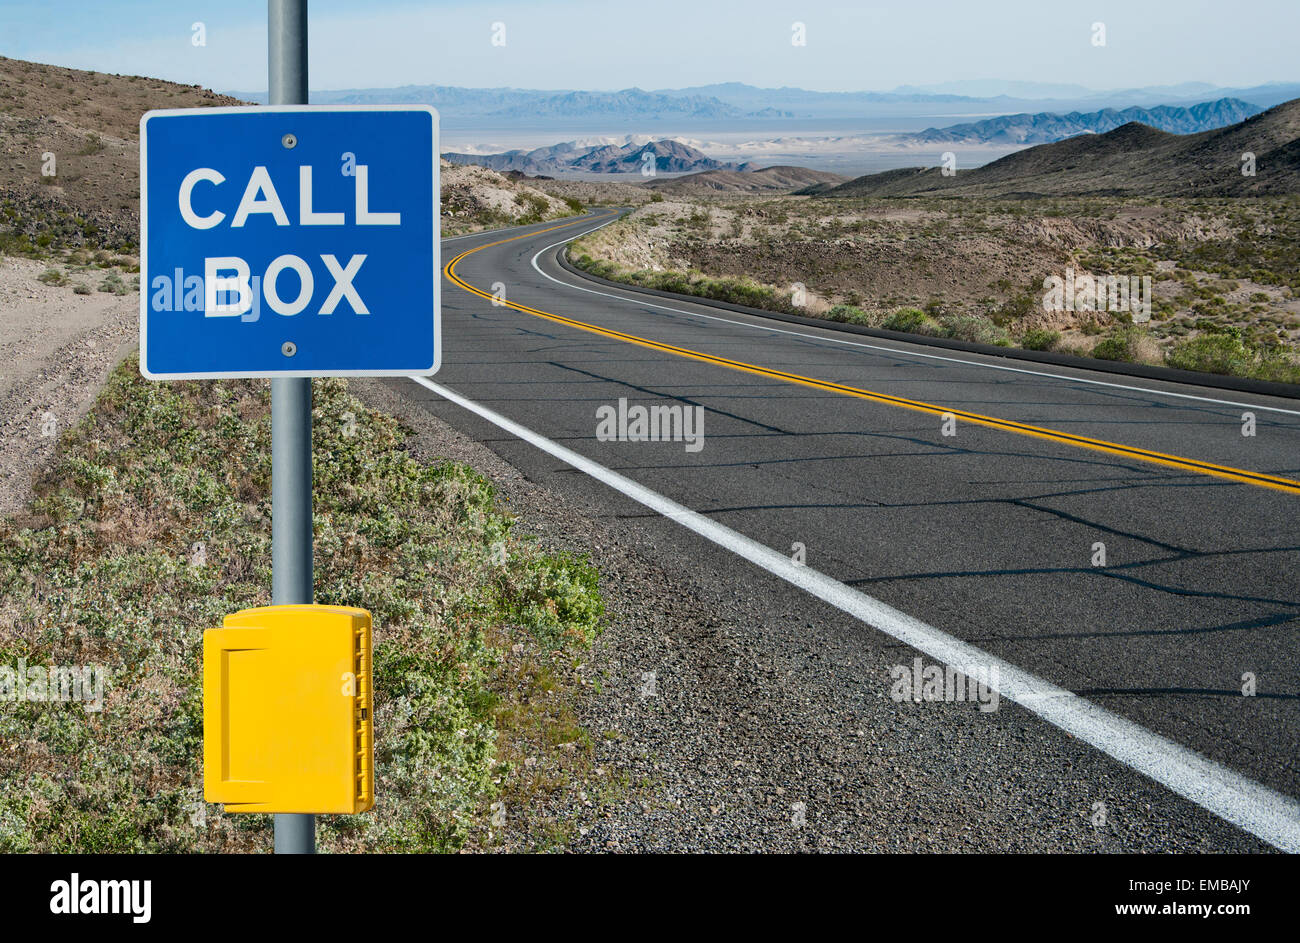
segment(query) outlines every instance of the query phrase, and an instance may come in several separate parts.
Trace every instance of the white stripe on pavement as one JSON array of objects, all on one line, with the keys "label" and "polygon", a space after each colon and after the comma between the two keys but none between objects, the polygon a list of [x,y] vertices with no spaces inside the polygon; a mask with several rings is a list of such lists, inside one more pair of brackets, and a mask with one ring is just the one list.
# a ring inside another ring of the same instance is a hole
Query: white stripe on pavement
[{"label": "white stripe on pavement", "polygon": [[549,439],[496,412],[426,378],[411,377],[417,383],[716,544],[937,661],[954,667],[977,665],[988,668],[992,688],[1052,724],[1227,821],[1286,852],[1300,853],[1300,803],[1072,693],[979,649],[809,567],[796,565],[789,558]]}]

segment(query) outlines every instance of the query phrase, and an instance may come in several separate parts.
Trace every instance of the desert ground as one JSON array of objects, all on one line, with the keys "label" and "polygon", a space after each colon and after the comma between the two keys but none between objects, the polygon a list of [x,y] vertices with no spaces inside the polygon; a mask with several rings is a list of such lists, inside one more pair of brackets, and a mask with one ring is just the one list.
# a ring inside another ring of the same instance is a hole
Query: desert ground
[{"label": "desert ground", "polygon": [[[1030,200],[912,198],[862,199],[788,195],[758,196],[696,194],[641,205],[625,219],[575,243],[570,255],[595,274],[755,303],[759,307],[994,344],[1018,345],[1156,364],[1173,358],[1180,366],[1224,372],[1210,354],[1222,352],[1227,337],[1268,379],[1300,380],[1294,348],[1300,336],[1300,205],[1294,197],[1202,200],[1066,197]],[[1045,278],[1086,275],[1150,278],[1150,320],[1099,303],[1100,310],[1044,310]]]}]

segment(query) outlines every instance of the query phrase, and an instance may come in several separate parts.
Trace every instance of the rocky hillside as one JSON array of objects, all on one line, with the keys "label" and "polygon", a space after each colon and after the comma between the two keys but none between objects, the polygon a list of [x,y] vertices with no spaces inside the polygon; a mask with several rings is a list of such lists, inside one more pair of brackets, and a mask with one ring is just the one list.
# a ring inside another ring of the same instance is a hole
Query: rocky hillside
[{"label": "rocky hillside", "polygon": [[540,221],[569,215],[580,210],[580,201],[550,194],[487,169],[473,166],[455,166],[443,159],[441,163],[442,226],[443,236],[475,231],[479,229]]},{"label": "rocky hillside", "polygon": [[827,187],[842,184],[849,179],[841,175],[794,166],[773,166],[751,171],[720,169],[705,171],[674,178],[647,182],[646,187],[666,193],[699,194],[710,192],[731,193],[779,193],[814,187]]},{"label": "rocky hillside", "polygon": [[[139,224],[139,119],[144,112],[158,108],[187,108],[240,105],[244,102],[195,86],[186,86],[145,77],[96,73],[0,57],[0,251],[27,252],[88,245],[130,252],[137,247]],[[568,215],[574,210],[566,201],[486,170],[452,167],[443,162],[444,232],[455,233],[488,226]]]},{"label": "rocky hillside", "polygon": [[929,129],[903,138],[916,144],[1032,144],[1050,143],[1083,134],[1098,134],[1108,132],[1130,122],[1138,122],[1157,129],[1176,134],[1191,134],[1236,124],[1261,112],[1258,106],[1232,97],[1187,107],[1161,106],[1150,108],[1132,107],[1121,110],[1110,108],[1088,113],[1072,112],[1067,114],[1047,113],[1004,115],[976,122]]},{"label": "rocky hillside", "polygon": [[[939,168],[909,168],[860,177],[826,192],[831,197],[971,196],[1021,198],[1043,196],[1258,196],[1300,193],[1300,99],[1295,99],[1229,127],[1188,135],[1175,135],[1133,122],[1102,135],[1087,135],[1023,150],[978,168],[945,177]],[[1243,174],[1245,155],[1253,155],[1254,175]]]},{"label": "rocky hillside", "polygon": [[132,247],[138,237],[138,126],[141,113],[154,108],[192,108],[240,104],[234,99],[194,86],[186,86],[138,76],[111,75],[0,58],[0,240],[7,229],[9,236],[78,244],[88,240],[117,247]]},{"label": "rocky hillside", "polygon": [[515,171],[531,175],[581,172],[592,173],[640,173],[646,162],[644,155],[647,151],[653,154],[656,172],[683,173],[735,167],[711,158],[695,148],[675,140],[666,139],[647,143],[628,141],[624,144],[582,145],[566,142],[529,151],[519,150],[483,155],[449,152],[442,156],[455,164],[473,164],[500,171]]}]

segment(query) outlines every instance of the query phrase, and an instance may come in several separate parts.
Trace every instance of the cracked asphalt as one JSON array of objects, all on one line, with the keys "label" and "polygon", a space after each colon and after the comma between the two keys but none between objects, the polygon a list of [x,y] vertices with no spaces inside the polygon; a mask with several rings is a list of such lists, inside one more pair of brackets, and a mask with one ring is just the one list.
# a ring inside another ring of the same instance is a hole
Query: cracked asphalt
[{"label": "cracked asphalt", "polygon": [[[435,381],[764,545],[791,554],[801,545],[809,566],[1291,797],[1300,796],[1300,602],[1296,592],[1298,495],[963,421],[947,436],[939,416],[664,353],[498,306],[445,282],[443,367]],[[385,384],[494,456],[498,477],[527,492],[540,529],[558,542],[594,549],[615,618],[591,659],[605,692],[589,706],[590,722],[611,732],[598,746],[605,763],[655,787],[584,829],[591,847],[629,849],[1268,850],[1264,844],[1011,703],[985,714],[969,703],[897,703],[889,697],[890,666],[911,665],[916,653],[407,380]],[[1300,402],[1014,362],[802,327],[582,282],[544,251],[533,268],[538,251],[583,231],[544,225],[449,243],[456,252],[530,230],[534,235],[467,255],[456,272],[484,290],[501,281],[511,301],[615,331],[789,373],[1225,466],[1292,478],[1300,476]],[[706,446],[694,453],[679,442],[598,441],[596,410],[624,398],[631,404],[701,407]],[[1246,411],[1255,416],[1255,436],[1241,435]]]}]

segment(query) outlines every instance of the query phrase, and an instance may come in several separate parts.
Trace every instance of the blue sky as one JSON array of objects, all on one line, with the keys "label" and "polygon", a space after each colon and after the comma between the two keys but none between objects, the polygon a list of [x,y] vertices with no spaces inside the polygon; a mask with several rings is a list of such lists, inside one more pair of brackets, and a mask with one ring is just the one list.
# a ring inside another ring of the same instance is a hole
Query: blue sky
[{"label": "blue sky", "polygon": [[[1076,83],[1100,89],[1204,81],[1225,87],[1300,79],[1293,46],[1300,31],[1300,3],[1295,0],[1232,2],[1145,0],[895,0],[851,3],[708,0],[534,0],[530,2],[412,2],[404,0],[311,0],[311,84],[312,88],[381,87],[409,84],[603,89],[680,87],[721,81],[830,90],[888,89],[900,85],[991,78]],[[263,90],[266,86],[265,1],[251,0],[0,0],[0,54],[98,71],[143,74],[225,90]],[[790,44],[793,23],[806,24],[807,46]],[[193,46],[191,26],[205,23],[207,46]],[[1095,21],[1106,25],[1106,46],[1090,41]],[[491,44],[493,23],[505,23],[505,46]]]}]

